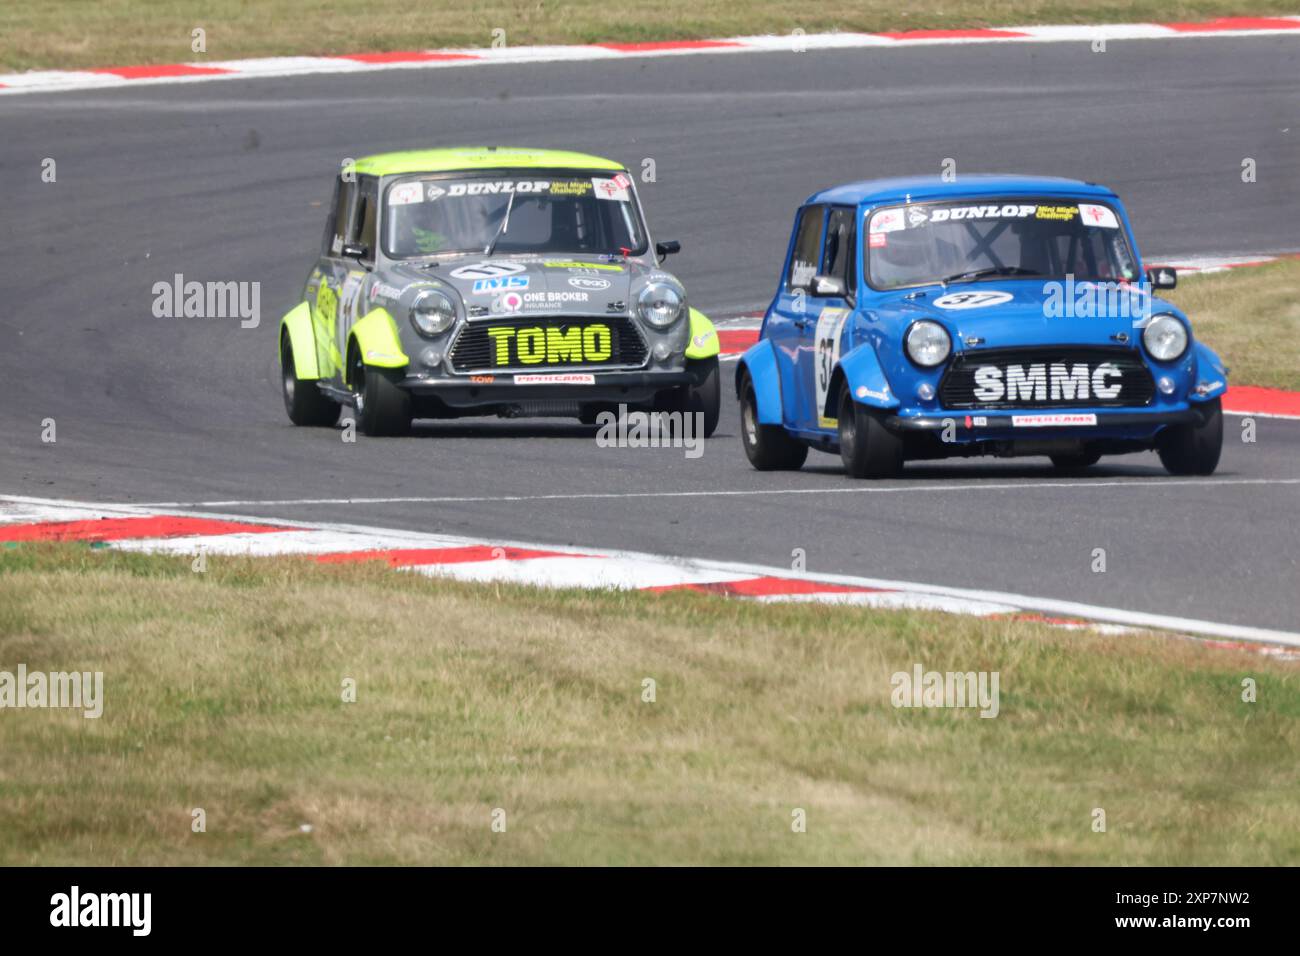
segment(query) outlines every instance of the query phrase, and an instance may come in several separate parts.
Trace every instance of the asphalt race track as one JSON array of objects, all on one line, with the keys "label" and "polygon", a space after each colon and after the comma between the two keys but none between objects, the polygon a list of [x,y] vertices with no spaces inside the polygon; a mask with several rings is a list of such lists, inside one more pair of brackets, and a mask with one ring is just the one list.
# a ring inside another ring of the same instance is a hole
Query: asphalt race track
[{"label": "asphalt race track", "polygon": [[[275,352],[278,317],[295,303],[319,240],[330,178],[343,158],[410,146],[491,143],[571,148],[655,166],[658,181],[640,185],[656,239],[681,238],[685,250],[667,264],[685,280],[695,305],[719,317],[763,308],[773,290],[794,207],[811,191],[840,181],[941,169],[1059,174],[1110,183],[1125,197],[1147,256],[1265,253],[1300,249],[1300,37],[1112,42],[1103,54],[1083,44],[1021,44],[674,57],[218,82],[0,98],[0,167],[5,175],[0,367],[0,493],[117,502],[201,502],[233,512],[789,565],[792,548],[806,550],[808,569],[993,589],[1262,627],[1300,630],[1296,528],[1300,526],[1300,421],[1260,420],[1256,444],[1241,443],[1237,418],[1228,417],[1223,464],[1213,479],[1169,479],[1153,454],[1106,460],[1085,477],[1056,477],[1045,459],[912,464],[899,482],[848,482],[836,458],[814,453],[800,474],[756,474],[740,449],[736,403],[728,396],[719,433],[696,461],[675,450],[598,449],[592,429],[560,422],[480,420],[420,425],[412,439],[341,441],[339,431],[292,428],[281,406]],[[185,279],[261,282],[261,325],[242,330],[237,319],[156,319],[151,313],[154,282]],[[1241,183],[1242,158],[1257,160],[1258,182]],[[57,160],[57,183],[40,181],[43,158]],[[1107,573],[1090,572],[1096,547],[1107,549]],[[40,441],[45,418],[57,421],[57,443]],[[352,498],[420,501],[337,503]]]}]

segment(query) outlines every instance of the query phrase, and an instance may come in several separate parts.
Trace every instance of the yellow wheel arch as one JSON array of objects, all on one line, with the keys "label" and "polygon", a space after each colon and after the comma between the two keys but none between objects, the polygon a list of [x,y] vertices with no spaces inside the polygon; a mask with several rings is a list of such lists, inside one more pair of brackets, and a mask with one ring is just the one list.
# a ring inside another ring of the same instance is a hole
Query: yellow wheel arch
[{"label": "yellow wheel arch", "polygon": [[702,313],[692,307],[689,311],[690,329],[690,338],[685,355],[687,359],[703,359],[717,356],[720,352],[720,342],[713,323]]},{"label": "yellow wheel arch", "polygon": [[354,344],[363,364],[368,366],[393,369],[407,366],[411,361],[403,350],[396,324],[387,309],[379,308],[370,312],[355,323],[349,333],[349,354]]},{"label": "yellow wheel arch", "polygon": [[[303,381],[320,379],[312,321],[311,308],[308,302],[302,302],[282,317],[280,324],[280,343],[287,337],[292,351],[296,377]],[[283,356],[282,349],[279,354],[282,362]]]}]

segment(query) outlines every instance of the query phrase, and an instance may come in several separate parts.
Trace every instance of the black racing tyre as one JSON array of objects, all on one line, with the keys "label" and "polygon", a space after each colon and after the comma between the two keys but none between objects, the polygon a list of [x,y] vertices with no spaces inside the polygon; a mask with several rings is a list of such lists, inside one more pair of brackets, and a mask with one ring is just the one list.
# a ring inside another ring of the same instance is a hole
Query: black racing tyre
[{"label": "black racing tyre", "polygon": [[842,391],[839,404],[838,425],[840,449],[846,472],[852,478],[883,478],[896,476],[901,472],[903,460],[903,443],[900,437],[886,429],[879,415],[854,400],[847,386]]},{"label": "black racing tyre", "polygon": [[689,386],[687,401],[687,411],[691,413],[701,413],[703,417],[703,437],[710,438],[716,430],[720,416],[721,393],[718,357],[707,358],[690,363],[703,370],[704,374],[700,384]]},{"label": "black racing tyre", "polygon": [[790,437],[781,425],[762,425],[758,419],[756,395],[751,381],[747,377],[743,383],[741,401],[741,438],[747,457],[754,468],[761,471],[778,470],[797,470],[804,464],[808,453],[808,446]]},{"label": "black racing tyre", "polygon": [[721,392],[718,360],[716,356],[705,359],[687,361],[688,369],[702,375],[699,384],[681,386],[666,392],[661,392],[654,406],[656,411],[679,412],[686,414],[699,413],[703,415],[703,437],[708,438],[714,434],[720,418]]},{"label": "black racing tyre", "polygon": [[1101,458],[1101,454],[1087,451],[1083,451],[1075,453],[1051,455],[1050,460],[1055,468],[1066,471],[1081,470],[1096,464]]},{"label": "black racing tyre", "polygon": [[398,436],[407,434],[410,430],[412,419],[411,395],[395,384],[401,374],[390,370],[365,365],[356,358],[353,368],[353,380],[358,423],[363,433],[370,437]]},{"label": "black racing tyre", "polygon": [[286,335],[282,343],[281,354],[281,370],[282,392],[287,415],[295,426],[332,426],[337,422],[340,406],[320,391],[315,381],[297,378],[291,343]]},{"label": "black racing tyre", "polygon": [[1170,474],[1183,476],[1192,475],[1210,475],[1216,470],[1221,454],[1223,434],[1223,419],[1220,399],[1216,399],[1204,404],[1204,421],[1198,425],[1191,424],[1168,426],[1157,435],[1156,449],[1162,463]]}]

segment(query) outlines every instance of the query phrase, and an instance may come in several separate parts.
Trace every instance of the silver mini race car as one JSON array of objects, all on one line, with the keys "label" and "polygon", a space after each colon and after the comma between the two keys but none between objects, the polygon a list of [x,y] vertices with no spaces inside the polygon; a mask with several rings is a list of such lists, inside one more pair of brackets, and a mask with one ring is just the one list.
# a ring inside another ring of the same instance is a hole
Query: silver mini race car
[{"label": "silver mini race car", "polygon": [[562,415],[593,423],[602,411],[624,408],[701,413],[706,437],[716,429],[719,408],[718,337],[708,318],[688,306],[684,287],[659,265],[680,244],[650,240],[631,175],[621,164],[580,153],[486,147],[392,153],[360,159],[339,175],[318,261],[304,285],[303,301],[281,319],[279,343],[284,403],[294,425],[333,425],[343,404],[355,407],[359,428],[369,436],[408,432],[413,418],[444,418],[475,415]]}]

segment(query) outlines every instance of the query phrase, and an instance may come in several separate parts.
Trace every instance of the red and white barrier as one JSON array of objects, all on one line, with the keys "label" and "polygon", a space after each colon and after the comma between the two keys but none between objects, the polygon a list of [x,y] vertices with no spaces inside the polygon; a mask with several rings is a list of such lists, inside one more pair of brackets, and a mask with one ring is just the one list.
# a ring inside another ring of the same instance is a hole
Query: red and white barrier
[{"label": "red and white barrier", "polygon": [[823,33],[676,41],[374,52],[324,56],[296,56],[111,67],[86,70],[51,70],[0,75],[0,94],[109,88],[135,84],[182,83],[245,78],[283,77],[316,74],[372,72],[377,70],[448,68],[482,65],[577,61],[701,54],[827,50],[866,47],[891,48],[978,43],[1090,43],[1104,41],[1300,34],[1300,16],[1218,18],[1207,22],[1006,27],[995,29],[921,30],[875,33]]},{"label": "red and white barrier", "polygon": [[663,591],[684,590],[763,602],[814,602],[1034,620],[1057,626],[1138,635],[1153,629],[1207,640],[1212,644],[1290,657],[1300,645],[1300,634],[1151,614],[1013,594],[841,575],[817,574],[731,562],[660,556],[617,550],[553,547],[349,525],[254,519],[228,515],[163,513],[146,508],[0,495],[0,548],[36,542],[81,541],[119,550],[183,556],[305,556],[330,565],[378,561],[398,570],[475,582],[504,582],[546,587]]}]

